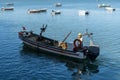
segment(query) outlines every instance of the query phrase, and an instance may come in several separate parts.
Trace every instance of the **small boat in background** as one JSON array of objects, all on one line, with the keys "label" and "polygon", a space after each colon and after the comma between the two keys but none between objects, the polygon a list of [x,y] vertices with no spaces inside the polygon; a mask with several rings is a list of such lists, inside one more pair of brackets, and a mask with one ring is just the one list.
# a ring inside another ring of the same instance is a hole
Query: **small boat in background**
[{"label": "small boat in background", "polygon": [[57,11],[52,10],[51,14],[54,15],[61,14],[61,11],[59,10],[55,10]]},{"label": "small boat in background", "polygon": [[89,15],[89,11],[81,10],[79,10],[78,13],[80,15]]},{"label": "small boat in background", "polygon": [[47,10],[47,8],[43,8],[39,10],[42,12],[46,12]]},{"label": "small boat in background", "polygon": [[28,13],[40,13],[40,9],[28,9]]},{"label": "small boat in background", "polygon": [[105,9],[108,11],[115,11],[117,9],[110,7],[106,7]]},{"label": "small boat in background", "polygon": [[14,6],[14,3],[6,3],[7,6]]},{"label": "small boat in background", "polygon": [[35,13],[46,12],[47,10],[47,8],[43,8],[41,9],[28,9],[28,13]]},{"label": "small boat in background", "polygon": [[99,9],[100,8],[105,7],[110,7],[112,5],[106,4],[98,4]]},{"label": "small boat in background", "polygon": [[2,7],[1,10],[5,11],[14,10],[14,7]]},{"label": "small boat in background", "polygon": [[55,6],[57,7],[61,7],[63,5],[60,3],[56,3]]}]

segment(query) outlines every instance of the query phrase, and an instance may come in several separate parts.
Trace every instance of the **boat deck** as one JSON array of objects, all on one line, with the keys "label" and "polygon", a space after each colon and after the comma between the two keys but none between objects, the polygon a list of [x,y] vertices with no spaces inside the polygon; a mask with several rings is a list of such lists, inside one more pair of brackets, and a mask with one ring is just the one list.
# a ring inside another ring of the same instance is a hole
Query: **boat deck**
[{"label": "boat deck", "polygon": [[[28,39],[28,40],[35,43],[36,42],[42,44],[49,45],[47,46],[52,46],[58,48],[59,48],[59,45],[60,41],[55,40],[47,38],[42,36],[41,39],[38,35],[34,34],[26,38]],[[66,50],[72,51],[74,47],[73,43],[67,43],[67,47]]]}]

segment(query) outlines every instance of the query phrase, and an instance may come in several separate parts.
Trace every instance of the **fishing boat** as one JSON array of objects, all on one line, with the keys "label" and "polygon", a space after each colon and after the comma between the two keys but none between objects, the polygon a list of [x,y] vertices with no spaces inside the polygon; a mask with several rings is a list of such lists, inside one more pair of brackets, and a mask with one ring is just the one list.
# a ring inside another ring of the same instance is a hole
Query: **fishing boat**
[{"label": "fishing boat", "polygon": [[10,10],[14,10],[14,7],[2,7],[1,10],[6,11]]},{"label": "fishing boat", "polygon": [[28,13],[35,13],[46,12],[47,10],[47,8],[43,8],[41,9],[28,9]]},{"label": "fishing boat", "polygon": [[[94,60],[98,57],[99,53],[99,47],[98,45],[94,45],[92,40],[90,38],[90,45],[88,46],[83,46],[83,45],[81,40],[77,39],[74,40],[73,43],[71,43],[65,42],[67,38],[68,38],[71,33],[71,32],[68,33],[63,40],[64,41],[60,41],[56,40],[43,36],[43,34],[45,31],[47,27],[47,24],[45,27],[43,24],[43,28],[42,26],[41,31],[39,35],[34,33],[32,32],[34,31],[27,31],[25,27],[23,27],[23,30],[19,32],[18,33],[19,38],[21,39],[25,46],[27,46],[33,49],[36,49],[43,52],[44,53],[46,53],[50,55],[57,55],[61,56],[66,57],[66,59],[68,58],[74,61],[79,61],[77,62],[82,61],[87,59],[88,60],[94,61],[92,60]],[[91,35],[92,37],[92,33],[88,33],[87,29],[85,34],[82,35],[85,36],[85,35],[90,37]]]}]

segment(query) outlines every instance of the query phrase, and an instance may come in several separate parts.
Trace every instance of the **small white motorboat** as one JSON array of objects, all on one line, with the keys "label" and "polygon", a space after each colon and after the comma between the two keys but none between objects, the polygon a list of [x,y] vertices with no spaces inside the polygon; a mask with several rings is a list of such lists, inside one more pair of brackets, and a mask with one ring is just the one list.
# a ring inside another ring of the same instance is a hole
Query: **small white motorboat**
[{"label": "small white motorboat", "polygon": [[106,4],[98,4],[99,9],[100,8],[105,7],[110,7],[112,5]]},{"label": "small white motorboat", "polygon": [[80,15],[89,15],[89,11],[81,10],[79,10],[78,13]]},{"label": "small white motorboat", "polygon": [[57,7],[61,7],[63,5],[60,3],[56,3],[55,6]]},{"label": "small white motorboat", "polygon": [[7,6],[14,6],[14,3],[6,3]]},{"label": "small white motorboat", "polygon": [[40,13],[40,9],[28,9],[28,13]]},{"label": "small white motorboat", "polygon": [[47,8],[43,8],[41,9],[28,9],[28,13],[35,13],[46,12],[47,10]]},{"label": "small white motorboat", "polygon": [[10,10],[14,10],[14,7],[2,7],[1,10],[6,11]]},{"label": "small white motorboat", "polygon": [[61,11],[59,10],[55,10],[57,11],[52,10],[51,14],[54,15],[61,14]]},{"label": "small white motorboat", "polygon": [[47,8],[44,8],[40,9],[40,12],[46,12],[47,10]]},{"label": "small white motorboat", "polygon": [[108,11],[115,11],[115,8],[109,7],[104,8]]}]

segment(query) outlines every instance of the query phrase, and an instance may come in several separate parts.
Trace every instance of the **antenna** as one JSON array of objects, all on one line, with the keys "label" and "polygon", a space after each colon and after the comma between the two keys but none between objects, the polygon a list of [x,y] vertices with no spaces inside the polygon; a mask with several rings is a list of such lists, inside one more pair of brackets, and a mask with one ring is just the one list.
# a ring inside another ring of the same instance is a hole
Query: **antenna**
[{"label": "antenna", "polygon": [[41,33],[40,31],[40,36],[42,36],[42,33],[45,32],[45,31],[47,27],[47,25],[44,26],[44,23],[41,29],[40,27]]},{"label": "antenna", "polygon": [[86,32],[82,35],[85,36],[91,37],[93,34],[94,33],[90,33],[89,34],[88,29],[86,29]]}]

